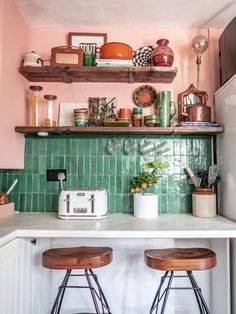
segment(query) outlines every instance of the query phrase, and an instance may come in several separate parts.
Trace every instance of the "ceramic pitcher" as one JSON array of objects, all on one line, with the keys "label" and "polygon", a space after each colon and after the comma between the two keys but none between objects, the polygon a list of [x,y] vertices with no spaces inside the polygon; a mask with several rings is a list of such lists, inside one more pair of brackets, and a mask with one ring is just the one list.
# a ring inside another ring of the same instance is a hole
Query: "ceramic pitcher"
[{"label": "ceramic pitcher", "polygon": [[169,91],[163,91],[158,94],[158,109],[160,117],[160,126],[163,127],[168,127],[171,125],[171,121],[174,116],[175,116],[176,112],[176,107],[175,102],[171,101],[171,92]]}]

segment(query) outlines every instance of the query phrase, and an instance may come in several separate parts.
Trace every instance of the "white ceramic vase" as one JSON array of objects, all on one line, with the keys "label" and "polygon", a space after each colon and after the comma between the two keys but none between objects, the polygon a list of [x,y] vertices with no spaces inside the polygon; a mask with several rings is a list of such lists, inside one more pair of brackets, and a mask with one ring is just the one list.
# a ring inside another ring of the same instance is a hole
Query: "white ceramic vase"
[{"label": "white ceramic vase", "polygon": [[138,218],[156,218],[158,215],[158,195],[150,193],[143,194],[139,193],[140,194],[134,194],[134,216]]}]

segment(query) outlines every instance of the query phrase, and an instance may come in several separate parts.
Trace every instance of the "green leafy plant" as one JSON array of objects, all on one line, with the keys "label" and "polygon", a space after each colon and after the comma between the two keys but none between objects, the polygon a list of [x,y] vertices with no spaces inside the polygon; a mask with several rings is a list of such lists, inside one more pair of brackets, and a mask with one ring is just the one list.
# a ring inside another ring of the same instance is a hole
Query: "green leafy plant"
[{"label": "green leafy plant", "polygon": [[142,191],[142,194],[144,194],[145,190],[150,188],[153,186],[151,185],[156,185],[160,183],[160,174],[156,172],[162,170],[169,168],[169,163],[167,162],[162,162],[158,160],[154,160],[153,162],[145,163],[143,166],[144,171],[139,175],[134,177],[131,184],[131,189],[129,190],[133,193],[137,192]]}]

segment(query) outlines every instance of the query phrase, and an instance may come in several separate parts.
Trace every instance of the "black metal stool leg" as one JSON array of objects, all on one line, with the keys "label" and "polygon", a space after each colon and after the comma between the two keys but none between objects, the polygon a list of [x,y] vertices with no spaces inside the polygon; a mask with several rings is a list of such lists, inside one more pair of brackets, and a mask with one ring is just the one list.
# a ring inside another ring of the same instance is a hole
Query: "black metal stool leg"
[{"label": "black metal stool leg", "polygon": [[192,280],[192,276],[191,278],[192,271],[187,271],[187,274],[191,284],[193,288],[194,293],[197,301],[200,312],[200,314],[205,314],[205,312],[200,298],[197,292],[197,288],[195,286],[193,281]]},{"label": "black metal stool leg", "polygon": [[96,284],[97,285],[101,300],[101,304],[103,312],[104,313],[105,313],[104,310],[104,304],[105,302],[105,307],[108,312],[108,314],[112,314],[111,313],[109,306],[102,289],[97,278],[97,277],[91,269],[89,269],[89,271],[91,274]]},{"label": "black metal stool leg", "polygon": [[156,314],[157,314],[159,302],[160,300],[160,295],[161,289],[167,276],[169,272],[170,271],[166,271],[164,275],[163,277],[162,275],[161,281],[159,285],[158,289],[156,293],[150,310],[150,314],[152,314],[152,313],[156,308]]},{"label": "black metal stool leg", "polygon": [[[67,283],[70,276],[71,270],[67,270],[66,274],[63,280],[61,285],[58,290],[58,293],[55,300],[52,308],[50,314],[59,314],[60,312],[61,305]],[[58,306],[59,299],[60,301],[59,305]]]},{"label": "black metal stool leg", "polygon": [[172,270],[171,273],[168,283],[166,290],[164,299],[161,311],[161,314],[164,314],[165,309],[167,301],[169,294],[169,293],[173,279],[174,272]]},{"label": "black metal stool leg", "polygon": [[201,290],[198,285],[192,273],[191,272],[190,276],[194,285],[194,287],[195,287],[201,301],[204,309],[206,313],[206,314],[210,314],[210,312],[208,308],[204,298],[202,294]]},{"label": "black metal stool leg", "polygon": [[85,274],[88,284],[90,290],[94,305],[96,312],[96,314],[100,314],[99,307],[97,302],[96,295],[94,291],[94,289],[91,282],[88,271],[86,268],[85,273]]}]

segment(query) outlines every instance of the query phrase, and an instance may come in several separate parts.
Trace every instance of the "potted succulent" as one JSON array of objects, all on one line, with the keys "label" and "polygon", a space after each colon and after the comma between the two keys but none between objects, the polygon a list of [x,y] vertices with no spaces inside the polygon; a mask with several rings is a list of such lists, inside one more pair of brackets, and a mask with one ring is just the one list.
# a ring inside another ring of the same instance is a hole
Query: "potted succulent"
[{"label": "potted succulent", "polygon": [[159,172],[164,169],[166,169],[170,166],[168,162],[162,162],[158,160],[154,160],[153,162],[145,163],[143,166],[144,171],[139,175],[134,177],[132,181],[130,190],[134,195],[134,216],[141,218],[154,218],[158,216],[158,195],[151,193],[146,193],[146,190],[150,189],[154,185],[160,184],[160,176]]}]

